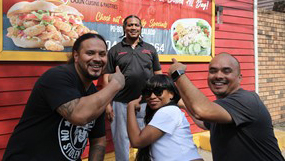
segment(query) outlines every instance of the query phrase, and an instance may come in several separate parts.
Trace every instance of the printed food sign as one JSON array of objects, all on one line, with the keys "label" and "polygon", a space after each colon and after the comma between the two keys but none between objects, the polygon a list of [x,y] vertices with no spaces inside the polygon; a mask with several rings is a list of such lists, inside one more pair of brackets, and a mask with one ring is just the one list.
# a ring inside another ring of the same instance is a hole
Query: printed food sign
[{"label": "printed food sign", "polygon": [[7,28],[8,32],[6,36],[12,39],[15,46],[23,48],[43,48],[47,50],[54,51],[63,51],[65,46],[72,46],[77,38],[85,33],[92,32],[96,33],[96,31],[88,29],[82,22],[83,15],[79,12],[73,7],[63,4],[57,6],[50,2],[43,1],[39,1],[29,2],[22,1],[15,4],[8,10],[7,14],[7,18],[9,19],[11,26]]},{"label": "printed food sign", "polygon": [[71,48],[74,42],[78,36],[89,32],[101,34],[106,40],[109,49],[121,40],[124,33],[122,25],[124,18],[130,15],[136,15],[141,18],[142,26],[142,39],[155,47],[159,55],[161,61],[170,61],[174,57],[181,61],[210,61],[213,55],[214,41],[214,19],[213,10],[214,2],[210,0],[30,0],[26,1],[16,0],[2,0],[3,15],[1,20],[3,28],[1,47],[0,60],[57,61],[62,61],[67,60],[67,55],[70,54]]}]

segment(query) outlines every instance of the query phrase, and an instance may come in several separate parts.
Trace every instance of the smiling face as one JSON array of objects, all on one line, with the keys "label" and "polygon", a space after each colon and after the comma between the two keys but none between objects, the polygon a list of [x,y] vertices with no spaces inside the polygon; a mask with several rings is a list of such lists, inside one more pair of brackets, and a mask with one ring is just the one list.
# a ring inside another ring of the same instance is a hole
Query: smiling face
[{"label": "smiling face", "polygon": [[134,17],[132,17],[127,19],[126,24],[124,28],[124,33],[125,31],[126,37],[127,39],[136,40],[138,39],[141,33],[142,25],[141,27],[140,20]]},{"label": "smiling face", "polygon": [[156,110],[169,103],[174,96],[175,95],[171,92],[165,89],[164,90],[160,89],[161,92],[147,92],[150,94],[145,95],[145,98],[149,107],[153,110]]},{"label": "smiling face", "polygon": [[101,40],[97,38],[90,38],[85,40],[81,43],[79,53],[75,51],[74,56],[75,63],[75,67],[77,71],[81,78],[81,79],[94,80],[98,79],[101,75],[106,65],[107,61],[107,49],[105,43]]},{"label": "smiling face", "polygon": [[209,66],[208,80],[208,84],[213,93],[215,94],[217,98],[223,98],[234,92],[240,88],[241,77],[239,64],[238,64],[237,60],[228,54],[219,54],[219,55],[212,59],[212,60]]}]

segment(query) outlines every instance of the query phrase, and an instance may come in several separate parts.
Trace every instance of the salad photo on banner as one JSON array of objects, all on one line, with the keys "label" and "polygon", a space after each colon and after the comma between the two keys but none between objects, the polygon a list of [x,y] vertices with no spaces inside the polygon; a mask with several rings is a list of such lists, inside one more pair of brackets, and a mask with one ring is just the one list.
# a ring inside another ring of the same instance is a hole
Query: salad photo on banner
[{"label": "salad photo on banner", "polygon": [[190,19],[180,19],[176,21],[173,24],[171,29],[172,41],[172,46],[177,54],[184,55],[193,55],[210,56],[211,54],[211,27],[208,22],[202,19],[192,18],[193,19],[189,18]]},{"label": "salad photo on banner", "polygon": [[214,11],[214,1],[210,0],[28,0],[24,1],[20,0],[2,0],[1,4],[2,14],[0,24],[3,27],[2,38],[0,42],[0,61],[65,61],[70,53],[74,42],[78,37],[88,32],[97,33],[103,36],[106,40],[109,49],[114,45],[121,41],[123,33],[123,29],[122,25],[124,18],[130,15],[136,15],[141,18],[143,27],[142,32],[142,39],[155,47],[159,55],[160,61],[165,62],[169,62],[174,56],[178,61],[191,62],[209,62],[214,55],[214,28],[215,24]]}]

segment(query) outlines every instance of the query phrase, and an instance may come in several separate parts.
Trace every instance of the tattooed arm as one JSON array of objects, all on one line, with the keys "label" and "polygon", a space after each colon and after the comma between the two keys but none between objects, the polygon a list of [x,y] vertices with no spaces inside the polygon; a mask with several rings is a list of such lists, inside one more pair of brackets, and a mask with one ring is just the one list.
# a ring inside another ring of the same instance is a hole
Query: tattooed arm
[{"label": "tattooed arm", "polygon": [[125,81],[124,77],[120,71],[118,67],[115,74],[110,75],[110,81],[108,85],[98,92],[95,93],[91,95],[72,100],[64,104],[57,108],[57,112],[74,125],[77,125],[82,126],[93,120],[97,118],[105,111],[105,107],[111,102],[113,98],[116,94],[119,91],[124,87]]},{"label": "tattooed arm", "polygon": [[80,99],[75,99],[71,101],[64,104],[57,108],[57,112],[61,115],[68,120],[70,120],[72,114],[74,110],[74,107],[78,104],[79,100]]},{"label": "tattooed arm", "polygon": [[106,137],[105,136],[98,138],[90,139],[90,143],[89,156],[88,160],[91,161],[103,161],[104,159],[106,144]]}]

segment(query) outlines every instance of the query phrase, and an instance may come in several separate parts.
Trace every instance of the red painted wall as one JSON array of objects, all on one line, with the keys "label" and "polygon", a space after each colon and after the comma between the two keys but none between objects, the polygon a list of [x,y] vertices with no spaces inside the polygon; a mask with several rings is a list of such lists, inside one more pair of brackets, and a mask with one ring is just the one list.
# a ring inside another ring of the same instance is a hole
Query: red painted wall
[{"label": "red painted wall", "polygon": [[[249,90],[255,90],[254,60],[253,25],[253,0],[239,0],[235,1],[225,0],[217,0],[216,4],[224,6],[223,17],[223,24],[216,25],[215,38],[215,53],[224,52],[228,52],[234,55],[241,62],[241,66],[243,78],[242,83],[242,88]],[[0,62],[0,158],[1,160],[9,138],[22,113],[27,100],[35,82],[43,72],[52,67],[65,62]],[[187,75],[193,82],[209,99],[214,100],[215,98],[208,87],[206,79],[207,75],[208,63],[187,63]],[[107,121],[107,133],[108,145],[107,152],[113,151],[113,145],[111,141],[111,134],[109,124]],[[162,71],[166,73],[171,63],[162,63]],[[201,131],[197,126],[192,123],[191,129],[193,133]],[[86,156],[87,152],[83,154]]]}]

